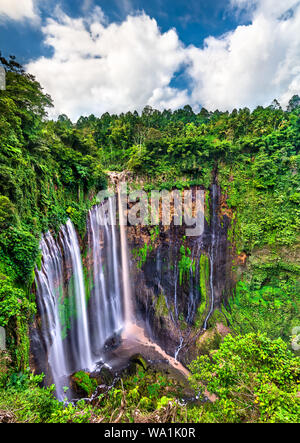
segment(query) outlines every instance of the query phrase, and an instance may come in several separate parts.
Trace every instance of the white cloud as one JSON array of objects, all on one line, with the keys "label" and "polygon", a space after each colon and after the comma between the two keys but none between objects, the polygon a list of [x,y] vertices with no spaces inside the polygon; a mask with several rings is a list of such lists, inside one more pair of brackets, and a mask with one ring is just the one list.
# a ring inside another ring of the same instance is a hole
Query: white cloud
[{"label": "white cloud", "polygon": [[[208,37],[202,49],[192,46],[186,47],[179,41],[176,30],[172,29],[165,33],[161,32],[155,20],[144,14],[129,16],[121,23],[108,23],[101,8],[97,7],[85,18],[75,19],[69,17],[59,10],[55,18],[48,19],[43,29],[46,44],[54,49],[52,58],[40,58],[27,66],[28,71],[34,74],[55,101],[54,117],[63,112],[75,119],[80,115],[94,114],[99,115],[104,112],[118,113],[130,110],[140,110],[147,104],[157,108],[177,108],[189,103],[197,110],[201,104],[210,110],[224,110],[248,106],[252,109],[258,105],[269,105],[275,97],[285,106],[293,94],[300,94],[300,10],[299,1],[289,0],[282,2],[275,0],[231,0],[231,5],[238,13],[247,9],[249,24],[241,26],[219,38]],[[176,71],[183,68],[190,83],[190,92],[171,87],[171,81]]]},{"label": "white cloud", "polygon": [[95,15],[87,20],[81,19],[72,19],[60,11],[58,19],[49,19],[43,29],[46,39],[46,43],[54,48],[53,58],[41,58],[27,65],[28,71],[34,74],[55,101],[55,114],[65,113],[75,120],[79,115],[94,113],[98,115],[106,111],[118,113],[136,109],[141,110],[147,103],[157,107],[180,107],[188,102],[187,93],[170,87],[170,82],[174,74],[179,68],[185,57],[184,50],[174,29],[162,34],[155,20],[145,15],[130,16],[120,24],[107,24],[99,7]]},{"label": "white cloud", "polygon": [[278,18],[288,11],[289,9],[294,7],[299,4],[299,0],[230,0],[231,7],[235,7],[239,10],[247,11],[254,17],[262,14],[268,17],[273,17]]},{"label": "white cloud", "polygon": [[251,7],[251,25],[239,26],[233,31],[219,38],[207,37],[203,50],[191,46],[188,51],[191,62],[188,72],[192,79],[193,83],[192,102],[202,104],[209,109],[217,109],[224,110],[247,106],[253,108],[258,105],[268,105],[275,98],[281,99],[282,105],[286,105],[291,95],[300,92],[300,13],[299,2],[294,0],[286,0],[282,3],[275,0],[232,0],[232,5],[240,8]]},{"label": "white cloud", "polygon": [[0,19],[8,19],[12,20],[19,21],[26,19],[34,21],[38,21],[39,17],[36,11],[35,4],[34,0],[0,0]]},{"label": "white cloud", "polygon": [[128,14],[133,11],[134,11],[133,4],[132,6],[131,0],[118,0],[117,3],[118,3],[120,8],[123,12],[123,13]]},{"label": "white cloud", "polygon": [[91,8],[93,4],[93,0],[83,0],[82,4],[82,8],[81,6],[83,12],[86,12],[91,9]]}]

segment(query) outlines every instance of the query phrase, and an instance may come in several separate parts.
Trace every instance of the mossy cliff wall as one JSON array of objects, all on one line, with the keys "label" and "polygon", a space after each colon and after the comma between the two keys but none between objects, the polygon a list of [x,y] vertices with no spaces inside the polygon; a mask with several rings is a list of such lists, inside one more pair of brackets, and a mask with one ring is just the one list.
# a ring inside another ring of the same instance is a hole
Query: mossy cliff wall
[{"label": "mossy cliff wall", "polygon": [[[148,332],[169,354],[174,355],[178,352],[177,358],[186,364],[192,357],[195,351],[195,345],[197,338],[203,331],[203,326],[212,306],[212,296],[214,296],[213,311],[208,321],[208,328],[218,321],[226,322],[222,306],[232,294],[236,282],[232,271],[233,251],[228,240],[228,231],[231,222],[229,214],[223,213],[221,206],[221,190],[217,186],[217,192],[212,202],[212,189],[205,190],[205,212],[204,231],[200,236],[192,237],[186,236],[186,226],[174,226],[173,222],[168,226],[127,226],[129,248],[131,252],[131,273],[134,296],[138,318],[145,323]],[[213,222],[215,227],[215,259],[211,261],[211,255],[213,236],[212,230]],[[213,284],[213,295],[211,288]],[[198,188],[194,187],[193,192]]]}]

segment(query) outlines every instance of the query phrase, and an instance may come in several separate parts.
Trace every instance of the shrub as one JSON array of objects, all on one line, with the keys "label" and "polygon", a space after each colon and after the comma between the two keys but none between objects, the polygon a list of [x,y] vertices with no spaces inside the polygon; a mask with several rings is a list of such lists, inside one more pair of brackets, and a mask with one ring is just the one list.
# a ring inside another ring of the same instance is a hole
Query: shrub
[{"label": "shrub", "polygon": [[0,196],[0,232],[10,226],[10,225],[14,223],[15,219],[14,207],[9,198],[4,196]]},{"label": "shrub", "polygon": [[214,421],[229,422],[298,422],[300,410],[299,389],[299,377],[300,373],[299,358],[295,357],[284,342],[280,339],[272,341],[264,334],[259,333],[242,336],[236,336],[228,335],[220,346],[219,350],[213,352],[209,355],[201,356],[191,363],[190,368],[192,373],[191,382],[196,392],[204,392],[204,388],[217,396],[217,401],[209,406],[208,411]]}]

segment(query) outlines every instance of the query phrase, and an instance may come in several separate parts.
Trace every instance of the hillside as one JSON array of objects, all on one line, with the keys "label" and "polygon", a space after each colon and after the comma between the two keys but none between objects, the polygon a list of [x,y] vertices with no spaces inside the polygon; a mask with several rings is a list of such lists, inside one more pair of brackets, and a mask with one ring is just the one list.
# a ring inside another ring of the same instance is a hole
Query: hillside
[{"label": "hillside", "polygon": [[[0,61],[7,73],[7,89],[0,92],[0,324],[7,332],[7,350],[0,353],[0,419],[11,421],[133,421],[137,410],[138,420],[206,422],[240,422],[273,421],[296,422],[299,418],[299,359],[293,330],[300,325],[299,296],[300,110],[300,97],[293,96],[286,111],[276,100],[267,108],[243,109],[226,112],[201,110],[197,115],[189,105],[176,111],[158,111],[147,106],[142,113],[130,112],[125,114],[82,117],[75,123],[62,114],[56,121],[47,120],[47,110],[53,103],[33,77],[26,73],[13,57],[8,60],[1,57]],[[39,386],[44,377],[30,375],[33,368],[29,330],[44,320],[37,301],[35,277],[43,262],[39,246],[42,235],[50,231],[54,239],[70,218],[78,235],[85,280],[92,266],[86,221],[97,202],[97,193],[108,187],[112,171],[116,174],[124,172],[132,189],[143,191],[201,189],[205,192],[206,243],[199,249],[178,230],[172,229],[166,234],[160,225],[158,231],[147,228],[126,228],[131,258],[131,275],[135,284],[133,294],[139,318],[149,323],[154,338],[169,355],[178,341],[193,338],[193,345],[177,357],[192,373],[189,386],[161,368],[143,366],[143,356],[133,371],[125,372],[114,389],[103,393],[97,391],[99,383],[82,369],[77,374],[77,385],[90,399],[95,391],[100,395],[86,405],[82,399],[75,407],[70,403],[66,408],[53,397],[53,388]],[[176,401],[188,388],[196,395],[204,387],[215,396],[212,402],[182,406]],[[221,237],[213,267],[209,261],[213,225]],[[158,252],[162,263],[169,262],[159,281],[161,289],[155,290]],[[213,286],[217,295],[207,331],[202,330],[210,305]],[[178,304],[171,305],[176,285]],[[194,306],[190,316],[189,297],[191,293]],[[116,410],[121,408],[124,412],[117,418]],[[212,272],[214,285],[208,284]],[[219,190],[214,200],[214,189]]]}]

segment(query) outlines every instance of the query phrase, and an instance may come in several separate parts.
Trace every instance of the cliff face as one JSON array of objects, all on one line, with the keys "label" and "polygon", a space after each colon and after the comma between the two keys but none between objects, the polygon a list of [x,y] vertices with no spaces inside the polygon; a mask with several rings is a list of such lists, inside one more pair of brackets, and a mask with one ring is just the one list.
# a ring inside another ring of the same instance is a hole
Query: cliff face
[{"label": "cliff face", "polygon": [[[215,182],[205,193],[205,211],[204,230],[200,236],[186,236],[187,225],[175,226],[173,220],[170,226],[134,226],[128,225],[126,229],[130,256],[130,276],[135,316],[151,339],[159,344],[163,350],[186,365],[201,352],[205,341],[205,330],[221,323],[227,324],[222,307],[228,296],[232,294],[235,283],[232,271],[233,253],[228,237],[231,220],[231,215],[226,205],[226,199],[221,194],[219,186]],[[46,384],[52,381],[47,363],[48,359],[47,348],[42,332],[40,315],[38,314],[31,328],[31,367],[47,374]],[[90,299],[89,282],[93,260],[87,236],[81,242],[82,258],[86,275],[86,295],[89,300],[89,313],[93,312]],[[71,265],[64,256],[65,263],[63,279],[64,293],[68,293],[68,288],[72,281]],[[110,253],[109,248],[104,250],[101,242],[103,266],[105,266]],[[70,335],[66,334],[65,345],[70,348]],[[171,215],[174,216],[174,206],[171,202]],[[73,367],[75,364],[69,355],[68,359]],[[193,187],[192,194],[201,188]],[[64,328],[71,324],[69,320]],[[94,321],[91,315],[90,322]]]},{"label": "cliff face", "polygon": [[196,354],[200,336],[204,330],[219,321],[227,322],[221,310],[228,296],[232,293],[235,281],[232,272],[232,265],[233,255],[228,238],[228,231],[231,223],[230,214],[226,209],[226,201],[221,195],[220,189],[215,183],[206,193],[206,205],[205,212],[206,216],[203,235],[196,237],[186,237],[186,226],[174,226],[174,222],[168,227],[160,226],[156,228],[151,227],[127,226],[129,248],[131,252],[131,274],[137,317],[144,322],[148,334],[155,340],[171,355],[175,356],[184,363],[188,363]]}]

